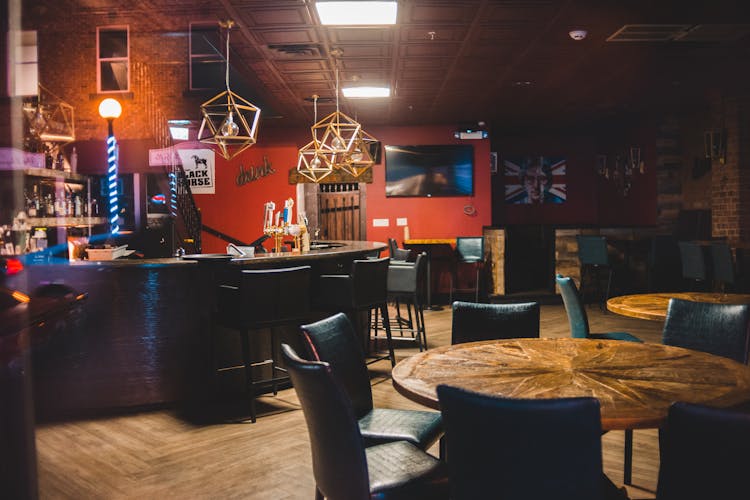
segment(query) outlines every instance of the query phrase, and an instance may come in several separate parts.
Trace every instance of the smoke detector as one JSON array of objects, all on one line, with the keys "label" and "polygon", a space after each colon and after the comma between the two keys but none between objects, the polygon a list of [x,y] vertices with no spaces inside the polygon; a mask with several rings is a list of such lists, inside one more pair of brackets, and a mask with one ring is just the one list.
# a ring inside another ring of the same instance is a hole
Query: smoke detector
[{"label": "smoke detector", "polygon": [[587,37],[587,31],[585,30],[580,29],[578,30],[572,30],[569,32],[569,36],[574,40],[578,41],[583,40]]}]

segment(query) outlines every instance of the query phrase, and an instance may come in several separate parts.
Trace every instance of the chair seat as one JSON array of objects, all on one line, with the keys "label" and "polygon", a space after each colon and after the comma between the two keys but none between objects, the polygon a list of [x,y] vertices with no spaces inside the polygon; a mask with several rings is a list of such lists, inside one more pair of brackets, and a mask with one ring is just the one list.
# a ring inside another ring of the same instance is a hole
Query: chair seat
[{"label": "chair seat", "polygon": [[644,342],[639,338],[626,332],[609,332],[605,333],[590,333],[587,337],[593,339],[608,340],[619,340],[631,342]]},{"label": "chair seat", "polygon": [[407,441],[422,449],[427,449],[439,438],[443,431],[441,413],[430,411],[404,410],[380,408],[375,408],[358,420],[359,427],[366,446],[378,445],[394,441]]},{"label": "chair seat", "polygon": [[[382,498],[436,498],[447,497],[448,486],[445,476],[444,464],[431,455],[425,453],[410,443],[403,441],[399,441],[366,448],[365,452],[370,483],[370,494]],[[434,477],[433,482],[429,481],[429,477]]]}]

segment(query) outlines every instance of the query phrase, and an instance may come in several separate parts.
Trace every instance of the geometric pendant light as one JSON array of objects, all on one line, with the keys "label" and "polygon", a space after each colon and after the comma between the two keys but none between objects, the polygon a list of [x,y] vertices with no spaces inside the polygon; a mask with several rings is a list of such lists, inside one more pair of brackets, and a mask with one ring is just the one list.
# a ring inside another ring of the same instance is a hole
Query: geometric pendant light
[{"label": "geometric pendant light", "polygon": [[354,177],[358,177],[368,169],[375,163],[373,156],[374,147],[377,147],[378,140],[363,130],[360,129],[355,139],[351,153],[345,156],[342,162],[337,166]]},{"label": "geometric pendant light", "polygon": [[229,32],[234,24],[232,20],[219,24],[227,30],[226,45],[226,71],[225,76],[226,90],[200,105],[203,118],[197,137],[200,142],[217,145],[224,159],[230,159],[256,143],[261,109],[232,91],[229,85]]},{"label": "geometric pendant light", "polygon": [[[319,182],[333,172],[333,162],[335,159],[335,153],[320,144],[313,135],[313,140],[299,149],[297,170],[299,174],[315,183]],[[314,109],[314,122],[317,121],[317,103],[318,95],[313,95]]]}]

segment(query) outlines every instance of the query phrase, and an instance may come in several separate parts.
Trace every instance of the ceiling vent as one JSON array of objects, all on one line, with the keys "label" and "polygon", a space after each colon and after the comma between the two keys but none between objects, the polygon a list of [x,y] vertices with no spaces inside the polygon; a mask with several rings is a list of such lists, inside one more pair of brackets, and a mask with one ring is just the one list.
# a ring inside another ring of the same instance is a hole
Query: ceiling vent
[{"label": "ceiling vent", "polygon": [[267,47],[280,56],[286,58],[323,58],[321,46],[316,44],[272,44]]},{"label": "ceiling vent", "polygon": [[692,25],[678,24],[629,24],[624,26],[611,35],[605,40],[608,42],[666,42],[674,40],[688,32]]},{"label": "ceiling vent", "polygon": [[750,25],[746,24],[700,24],[694,26],[689,30],[676,37],[674,41],[687,42],[734,42],[739,40],[750,34]]}]

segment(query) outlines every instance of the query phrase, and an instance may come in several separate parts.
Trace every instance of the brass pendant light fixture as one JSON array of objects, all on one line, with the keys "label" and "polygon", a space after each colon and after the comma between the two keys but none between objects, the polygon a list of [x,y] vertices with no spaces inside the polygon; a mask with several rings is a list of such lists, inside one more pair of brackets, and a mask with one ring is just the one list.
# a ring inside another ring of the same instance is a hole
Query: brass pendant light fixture
[{"label": "brass pendant light fixture", "polygon": [[24,115],[26,119],[28,132],[33,139],[43,144],[48,144],[52,148],[75,141],[74,112],[74,107],[65,102],[39,83],[38,90],[38,95],[35,102],[24,103],[23,108]]},{"label": "brass pendant light fixture", "polygon": [[257,142],[258,125],[261,109],[232,91],[229,84],[229,44],[230,32],[234,24],[233,20],[229,20],[224,23],[219,23],[221,27],[226,29],[226,67],[225,78],[226,90],[200,105],[203,118],[197,137],[200,142],[217,145],[222,156],[226,159],[231,159]]},{"label": "brass pendant light fixture", "polygon": [[[333,163],[336,155],[331,151],[326,149],[317,142],[313,133],[313,140],[299,149],[297,170],[299,174],[313,182],[318,183],[333,172]],[[318,95],[313,95],[314,109],[314,124],[317,120],[317,105]]]}]

